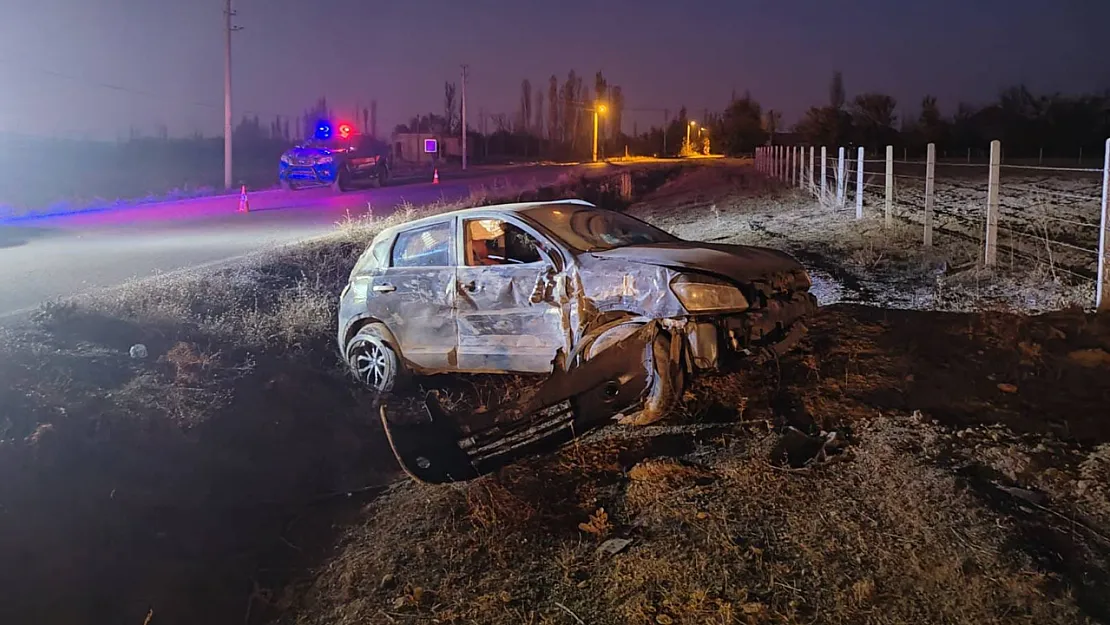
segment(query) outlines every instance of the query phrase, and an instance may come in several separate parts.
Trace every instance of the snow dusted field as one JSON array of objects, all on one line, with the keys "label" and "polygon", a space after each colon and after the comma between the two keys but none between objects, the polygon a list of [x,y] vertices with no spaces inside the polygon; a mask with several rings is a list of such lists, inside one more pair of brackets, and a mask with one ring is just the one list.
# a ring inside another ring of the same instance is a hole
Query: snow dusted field
[{"label": "snow dusted field", "polygon": [[[807,266],[814,280],[814,291],[822,305],[843,302],[922,310],[994,310],[1047,311],[1069,306],[1093,307],[1098,218],[1101,186],[1098,174],[1047,175],[1043,172],[1005,171],[1001,179],[998,266],[991,270],[982,269],[986,198],[986,167],[938,166],[935,185],[934,244],[928,248],[923,245],[924,193],[924,165],[902,164],[896,168],[893,224],[888,228],[883,221],[884,176],[872,173],[882,162],[865,166],[864,220],[855,219],[855,175],[850,175],[843,208],[833,201],[819,202],[809,192],[749,169],[723,166],[706,168],[660,189],[629,212],[686,239],[714,242],[769,246],[791,252]],[[835,180],[827,188],[835,197]]]},{"label": "snow dusted field", "polygon": [[[998,225],[999,264],[1014,267],[1020,258],[1050,270],[1066,273],[1078,280],[1092,280],[1096,271],[1102,183],[1102,171],[1041,169],[1030,167],[1002,166],[999,193],[1000,213]],[[986,165],[963,165],[937,164],[935,176],[934,216],[934,236],[952,235],[982,245],[985,234],[988,190],[988,169]],[[925,215],[925,167],[923,163],[898,163],[895,167],[893,215],[899,219],[923,226]],[[865,162],[864,207],[868,215],[882,215],[885,196],[883,162]],[[855,211],[855,173],[849,175],[845,211]],[[835,188],[835,181],[830,179],[830,188]]]}]

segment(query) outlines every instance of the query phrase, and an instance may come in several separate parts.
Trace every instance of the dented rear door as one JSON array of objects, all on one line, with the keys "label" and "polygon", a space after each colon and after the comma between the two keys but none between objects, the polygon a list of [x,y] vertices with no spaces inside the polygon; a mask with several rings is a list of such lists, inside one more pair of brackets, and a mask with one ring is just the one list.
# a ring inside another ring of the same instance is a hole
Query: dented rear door
[{"label": "dented rear door", "polygon": [[413,365],[431,372],[455,370],[456,327],[454,313],[456,288],[454,248],[455,219],[449,219],[404,231],[398,234],[391,248],[389,268],[372,276],[368,297],[368,312],[385,323],[398,340],[403,358]]}]

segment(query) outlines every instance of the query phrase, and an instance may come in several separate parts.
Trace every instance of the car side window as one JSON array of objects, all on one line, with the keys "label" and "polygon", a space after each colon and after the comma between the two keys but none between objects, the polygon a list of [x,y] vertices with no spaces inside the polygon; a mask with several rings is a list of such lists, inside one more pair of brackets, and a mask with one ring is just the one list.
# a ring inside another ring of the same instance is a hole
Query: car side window
[{"label": "car side window", "polygon": [[399,233],[394,244],[391,259],[391,267],[443,267],[450,266],[450,246],[452,238],[451,225],[449,221]]},{"label": "car side window", "polygon": [[466,265],[471,266],[483,266],[513,264],[527,264],[540,262],[543,258],[539,250],[541,245],[533,236],[511,223],[496,219],[474,219],[465,221],[464,230],[466,234]]}]

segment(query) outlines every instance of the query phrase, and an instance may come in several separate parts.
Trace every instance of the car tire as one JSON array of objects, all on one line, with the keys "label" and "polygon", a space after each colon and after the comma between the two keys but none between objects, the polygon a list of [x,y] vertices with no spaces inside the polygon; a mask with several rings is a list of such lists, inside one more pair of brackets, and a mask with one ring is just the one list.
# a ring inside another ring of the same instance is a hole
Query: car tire
[{"label": "car tire", "polygon": [[334,190],[341,193],[346,192],[349,188],[349,172],[344,168],[342,168],[337,171],[336,178],[332,185]]},{"label": "car tire", "polygon": [[295,191],[299,189],[299,187],[295,185],[291,182],[287,180],[281,180],[279,184],[281,189],[285,191]]},{"label": "car tire", "polygon": [[393,390],[402,372],[400,360],[396,351],[383,337],[374,325],[367,325],[359,330],[348,342],[345,349],[345,356],[348,366],[359,382],[376,394],[386,394]]}]

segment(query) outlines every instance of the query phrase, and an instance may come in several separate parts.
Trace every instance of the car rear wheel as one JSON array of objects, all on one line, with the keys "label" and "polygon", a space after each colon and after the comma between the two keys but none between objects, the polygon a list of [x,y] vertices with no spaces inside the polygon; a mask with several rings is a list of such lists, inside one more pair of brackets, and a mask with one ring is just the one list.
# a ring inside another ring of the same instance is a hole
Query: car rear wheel
[{"label": "car rear wheel", "polygon": [[289,180],[281,180],[280,185],[281,189],[287,191],[295,191],[300,188]]},{"label": "car rear wheel", "polygon": [[346,349],[347,364],[360,382],[375,393],[382,394],[392,391],[400,374],[400,364],[398,356],[394,350],[371,325],[363,328],[348,342]]}]

